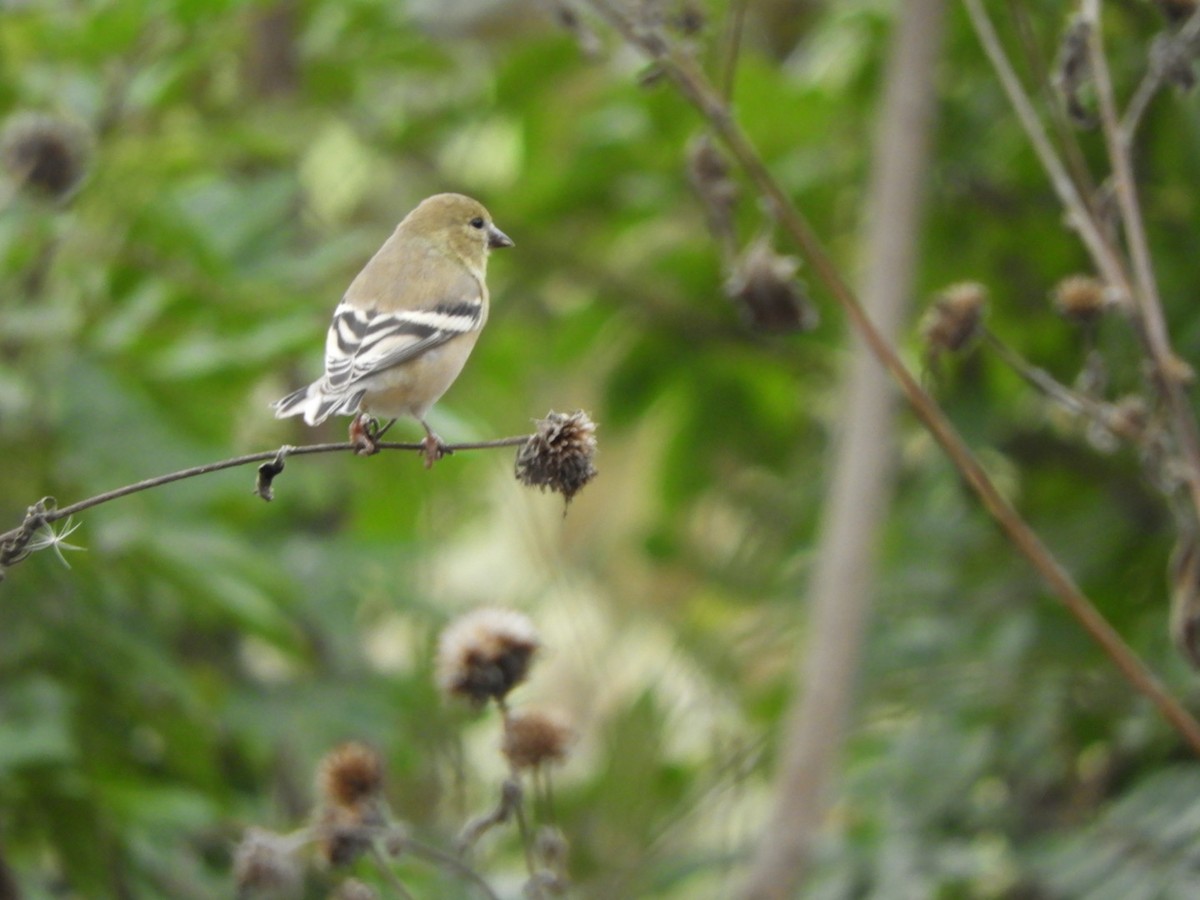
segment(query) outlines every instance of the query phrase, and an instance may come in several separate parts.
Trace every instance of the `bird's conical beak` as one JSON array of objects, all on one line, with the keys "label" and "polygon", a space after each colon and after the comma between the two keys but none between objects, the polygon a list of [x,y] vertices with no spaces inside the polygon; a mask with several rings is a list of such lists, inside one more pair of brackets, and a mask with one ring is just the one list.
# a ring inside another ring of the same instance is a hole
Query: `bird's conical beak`
[{"label": "bird's conical beak", "polygon": [[489,249],[497,249],[506,248],[514,246],[514,242],[505,234],[493,225],[490,225],[488,231],[488,245]]}]

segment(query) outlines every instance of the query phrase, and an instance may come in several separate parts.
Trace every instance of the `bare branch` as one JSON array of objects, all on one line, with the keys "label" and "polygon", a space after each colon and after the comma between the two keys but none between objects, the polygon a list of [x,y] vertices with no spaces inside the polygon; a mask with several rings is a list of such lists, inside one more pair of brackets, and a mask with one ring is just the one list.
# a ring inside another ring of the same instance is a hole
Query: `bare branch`
[{"label": "bare branch", "polygon": [[[21,525],[0,534],[0,581],[6,568],[24,559],[34,533],[43,526],[83,511],[132,494],[219,471],[256,463],[266,463],[281,470],[283,457],[342,452],[356,452],[358,446],[350,441],[297,446],[285,446],[277,450],[263,451],[205,464],[150,478],[114,489],[63,507],[57,507],[53,498],[44,498],[29,509]],[[526,444],[531,434],[477,442],[469,442],[447,445],[447,449],[452,452],[519,446]],[[382,442],[377,445],[380,450],[425,451],[422,443]],[[278,472],[266,476],[261,470],[255,491],[266,500],[270,499],[270,481]]]}]

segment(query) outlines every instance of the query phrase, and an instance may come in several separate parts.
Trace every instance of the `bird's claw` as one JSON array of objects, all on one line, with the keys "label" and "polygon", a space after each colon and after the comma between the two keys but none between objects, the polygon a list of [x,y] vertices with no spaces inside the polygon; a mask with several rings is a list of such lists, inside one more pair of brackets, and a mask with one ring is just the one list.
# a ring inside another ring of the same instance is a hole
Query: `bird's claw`
[{"label": "bird's claw", "polygon": [[352,420],[349,430],[349,438],[354,447],[354,452],[361,456],[369,456],[378,453],[380,449],[379,444],[381,433],[378,420],[364,414],[359,414]]},{"label": "bird's claw", "polygon": [[431,432],[426,435],[422,443],[425,462],[425,466],[428,470],[440,459],[453,453],[450,447],[446,444],[435,434]]}]

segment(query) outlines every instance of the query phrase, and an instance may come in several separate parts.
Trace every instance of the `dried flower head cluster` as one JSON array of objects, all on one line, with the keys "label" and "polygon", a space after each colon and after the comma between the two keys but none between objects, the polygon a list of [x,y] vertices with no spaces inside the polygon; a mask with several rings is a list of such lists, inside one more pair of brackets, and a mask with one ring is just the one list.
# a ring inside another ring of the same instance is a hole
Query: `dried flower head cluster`
[{"label": "dried flower head cluster", "polygon": [[544,765],[561,762],[565,759],[574,735],[571,729],[555,717],[539,711],[512,712],[505,718],[502,751],[514,770],[536,769]]},{"label": "dried flower head cluster", "polygon": [[43,198],[59,201],[69,198],[86,174],[91,148],[90,137],[81,126],[57,117],[40,114],[25,113],[13,116],[6,122],[0,135],[0,162],[8,176],[22,188]]},{"label": "dried flower head cluster", "polygon": [[246,832],[234,852],[233,865],[234,878],[240,895],[257,895],[273,893],[286,896],[296,893],[301,885],[302,868],[297,857],[298,843],[292,838],[252,826]]},{"label": "dried flower head cluster", "polygon": [[1108,305],[1108,298],[1104,283],[1095,277],[1084,275],[1073,275],[1062,280],[1055,287],[1052,293],[1054,306],[1058,313],[1073,322],[1083,325],[1093,324],[1101,317]]},{"label": "dried flower head cluster", "polygon": [[796,275],[801,265],[795,257],[781,255],[775,251],[769,239],[764,237],[751,242],[737,259],[725,284],[725,293],[734,302],[747,325],[757,330],[770,333],[784,333],[810,331],[819,324],[819,315]]},{"label": "dried flower head cluster", "polygon": [[437,653],[437,677],[439,685],[448,695],[466,698],[478,706],[492,699],[502,701],[512,689],[525,680],[533,657],[541,643],[534,625],[528,617],[516,611],[497,608],[483,608],[463,615],[448,625],[441,635]]},{"label": "dried flower head cluster", "polygon": [[316,821],[319,854],[330,866],[348,865],[370,847],[372,830],[384,823],[382,807],[383,793],[383,760],[373,748],[358,742],[347,742],[333,748],[318,765],[316,782],[321,803]]},{"label": "dried flower head cluster", "polygon": [[963,282],[946,287],[936,298],[922,320],[921,334],[930,358],[935,359],[944,352],[953,353],[963,351],[982,332],[987,298],[986,289],[978,282]]},{"label": "dried flower head cluster", "polygon": [[597,473],[594,460],[597,449],[596,424],[582,410],[567,414],[552,412],[537,423],[536,431],[518,451],[515,466],[515,477],[523,484],[559,492],[568,503]]}]

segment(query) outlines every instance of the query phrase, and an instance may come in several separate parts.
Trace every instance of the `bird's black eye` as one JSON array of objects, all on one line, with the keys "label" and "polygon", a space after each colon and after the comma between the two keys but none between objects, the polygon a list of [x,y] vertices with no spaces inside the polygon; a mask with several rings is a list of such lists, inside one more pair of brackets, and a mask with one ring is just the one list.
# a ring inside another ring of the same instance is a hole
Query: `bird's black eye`
[{"label": "bird's black eye", "polygon": [[485,222],[482,217],[474,217],[469,223],[473,228],[480,229],[484,228]]}]

